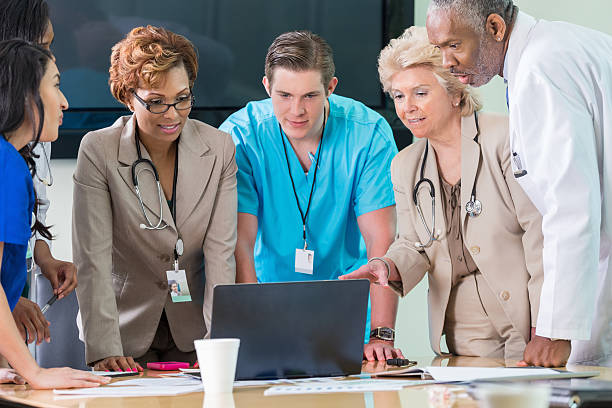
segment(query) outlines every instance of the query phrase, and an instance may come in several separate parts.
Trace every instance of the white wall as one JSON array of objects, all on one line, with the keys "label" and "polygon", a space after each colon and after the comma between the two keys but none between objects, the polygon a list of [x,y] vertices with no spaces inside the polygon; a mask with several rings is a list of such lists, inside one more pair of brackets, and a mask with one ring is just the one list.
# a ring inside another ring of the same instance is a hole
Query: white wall
[{"label": "white wall", "polygon": [[[536,17],[551,20],[564,20],[587,26],[612,34],[612,26],[609,22],[609,17],[612,7],[609,0],[589,0],[578,3],[574,0],[514,0],[520,9]],[[72,175],[76,160],[51,160],[55,183],[49,190],[51,205],[48,216],[48,223],[54,226],[52,230],[57,237],[53,245],[53,252],[56,257],[67,260],[72,260],[71,243]],[[397,346],[401,347],[407,357],[433,356],[428,338],[427,300],[426,299],[427,285],[424,280],[407,296],[400,300],[397,323]],[[502,79],[497,77],[489,84],[478,89],[484,101],[484,109],[488,111],[506,112],[505,95],[505,87]],[[415,24],[424,25],[429,0],[415,0]]]}]

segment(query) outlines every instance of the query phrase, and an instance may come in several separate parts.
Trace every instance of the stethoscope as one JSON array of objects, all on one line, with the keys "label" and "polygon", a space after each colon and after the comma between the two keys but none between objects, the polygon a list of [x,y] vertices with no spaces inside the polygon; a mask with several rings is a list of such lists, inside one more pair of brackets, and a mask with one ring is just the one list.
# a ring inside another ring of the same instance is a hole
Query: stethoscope
[{"label": "stethoscope", "polygon": [[48,177],[45,177],[41,178],[37,172],[36,176],[40,182],[44,184],[45,186],[49,187],[53,185],[53,176],[52,172],[48,155],[44,145],[41,144],[41,149],[42,149],[46,164],[46,168],[48,173]]},{"label": "stethoscope", "polygon": [[[141,209],[147,223],[147,225],[141,223],[139,228],[147,230],[162,230],[169,226],[163,220],[163,195],[158,173],[156,168],[152,161],[142,157],[140,146],[140,142],[138,134],[136,132],[135,141],[138,159],[132,163],[131,168],[132,181],[136,192]],[[159,201],[159,219],[155,225],[149,218],[145,210],[139,187],[138,176],[141,171],[147,171],[153,173],[156,183]],[[138,173],[136,168],[139,164],[143,164],[149,167],[142,168]]]},{"label": "stethoscope", "polygon": [[[40,144],[45,160],[48,177],[40,177],[38,171],[36,174],[36,178],[43,184],[48,187],[53,186],[53,176],[48,155],[44,145],[42,143]],[[27,273],[31,273],[36,265],[34,261],[34,248],[32,244],[32,239],[29,239],[27,245],[28,251],[31,256],[31,260],[30,265],[27,269]],[[31,220],[31,227],[32,229],[36,221],[36,214],[33,213]]]},{"label": "stethoscope", "polygon": [[[137,131],[135,137],[135,141],[138,159],[131,164],[131,171],[132,179],[142,212],[148,225],[142,223],[139,225],[141,229],[150,230],[163,230],[169,225],[162,221],[163,217],[163,194],[158,172],[154,164],[151,160],[142,157],[140,146],[140,141]],[[156,224],[152,223],[145,210],[139,187],[138,176],[141,171],[148,171],[153,173],[156,183],[159,201],[159,218]],[[175,219],[176,209],[176,190],[178,171],[178,144],[175,151],[175,163],[173,181],[172,204],[171,212],[173,219]],[[174,268],[178,271],[178,257],[183,255],[184,247],[183,241],[179,233],[174,250]],[[136,169],[139,164],[143,164],[149,167],[144,168],[137,172]]]},{"label": "stethoscope", "polygon": [[[429,238],[426,243],[419,242],[415,242],[415,247],[420,248],[426,248],[432,245],[433,242],[438,240],[440,235],[435,229],[435,189],[432,181],[424,176],[424,170],[428,155],[429,141],[427,141],[420,169],[420,178],[413,191],[413,200],[420,218]],[[430,230],[424,218],[418,198],[418,191],[422,184],[426,184],[429,190],[429,194],[431,198],[432,216],[432,229]],[[470,199],[466,204],[465,210],[470,217],[475,217],[481,214],[482,210],[482,204],[476,197],[476,184],[474,181]],[[474,113],[476,128],[476,135],[473,140],[478,144],[479,128],[477,113]],[[479,156],[479,165],[480,163],[480,154]]]}]

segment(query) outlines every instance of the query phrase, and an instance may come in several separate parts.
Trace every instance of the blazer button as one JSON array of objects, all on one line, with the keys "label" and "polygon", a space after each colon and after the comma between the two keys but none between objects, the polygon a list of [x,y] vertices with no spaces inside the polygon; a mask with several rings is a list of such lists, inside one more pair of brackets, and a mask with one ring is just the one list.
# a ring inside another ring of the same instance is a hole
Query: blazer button
[{"label": "blazer button", "polygon": [[471,253],[474,255],[475,255],[479,254],[480,250],[480,247],[478,246],[472,246],[470,249]]},{"label": "blazer button", "polygon": [[508,301],[510,298],[510,294],[509,292],[505,290],[500,293],[500,298],[505,301]]},{"label": "blazer button", "polygon": [[168,283],[164,281],[160,281],[158,284],[159,288],[162,290],[168,290]]}]

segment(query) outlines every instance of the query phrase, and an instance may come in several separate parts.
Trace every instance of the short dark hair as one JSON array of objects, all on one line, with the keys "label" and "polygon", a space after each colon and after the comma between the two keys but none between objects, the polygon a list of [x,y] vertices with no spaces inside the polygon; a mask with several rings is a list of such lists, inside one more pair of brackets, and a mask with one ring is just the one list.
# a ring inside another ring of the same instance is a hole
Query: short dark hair
[{"label": "short dark hair", "polygon": [[49,9],[46,0],[0,0],[0,40],[7,40],[17,38],[36,43],[40,43],[44,37],[50,21],[49,14]]},{"label": "short dark hair", "polygon": [[[49,63],[52,59],[51,53],[35,44],[27,41],[15,39],[0,42],[0,102],[0,132],[6,140],[6,134],[16,130],[28,119],[32,121],[32,137],[33,143],[28,144],[21,149],[20,153],[28,165],[33,177],[36,173],[33,150],[40,138],[44,122],[44,108],[39,90],[41,82]],[[31,230],[39,233],[48,240],[52,238],[48,228],[37,220]],[[37,213],[38,201],[36,201],[35,213]],[[39,121],[34,121],[37,116]]]},{"label": "short dark hair", "polygon": [[268,49],[265,61],[265,75],[272,84],[274,69],[279,67],[298,72],[309,70],[316,70],[321,73],[322,81],[325,88],[329,84],[335,73],[335,68],[332,49],[328,43],[321,37],[309,31],[293,31],[282,34],[275,39]]},{"label": "short dark hair", "polygon": [[429,10],[439,9],[446,10],[453,10],[466,19],[464,22],[476,31],[481,33],[485,30],[485,26],[488,16],[492,14],[497,14],[501,16],[507,25],[511,23],[513,7],[513,0],[431,0]]}]

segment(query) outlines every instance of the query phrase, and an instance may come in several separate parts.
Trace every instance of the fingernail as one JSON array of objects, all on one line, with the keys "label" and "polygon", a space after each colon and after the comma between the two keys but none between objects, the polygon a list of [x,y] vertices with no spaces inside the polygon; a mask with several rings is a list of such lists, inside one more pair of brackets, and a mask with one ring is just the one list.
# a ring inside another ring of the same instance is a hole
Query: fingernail
[{"label": "fingernail", "polygon": [[137,371],[137,368],[134,368],[130,371],[135,372]]},{"label": "fingernail", "polygon": [[110,371],[107,369],[103,371],[108,372]]}]

